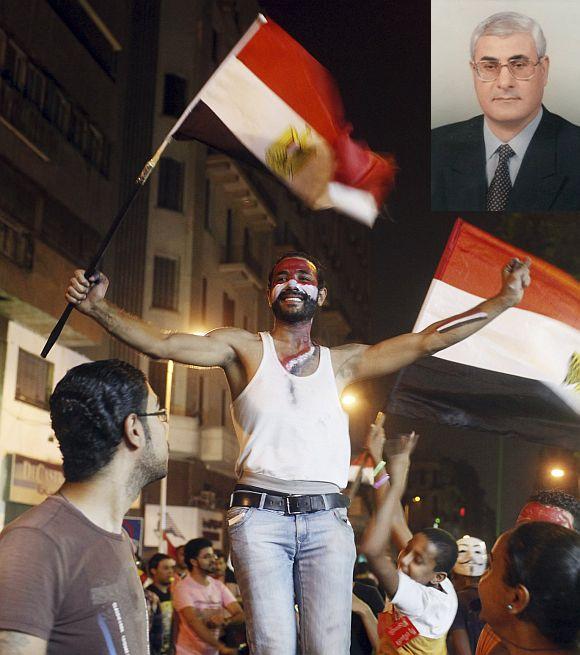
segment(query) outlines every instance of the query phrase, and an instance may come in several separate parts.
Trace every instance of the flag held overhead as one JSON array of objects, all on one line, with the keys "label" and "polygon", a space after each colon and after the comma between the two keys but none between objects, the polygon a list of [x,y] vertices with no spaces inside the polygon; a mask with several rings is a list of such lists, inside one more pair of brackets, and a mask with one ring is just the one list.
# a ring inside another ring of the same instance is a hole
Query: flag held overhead
[{"label": "flag held overhead", "polygon": [[524,252],[463,221],[458,219],[434,276],[414,328],[416,332],[462,308],[469,309],[484,299],[497,293],[499,281],[489,274],[514,256],[531,259],[534,278],[521,303],[511,308],[471,337],[401,371],[387,407],[391,412],[417,418],[424,418],[455,426],[519,436],[538,442],[572,448],[576,446],[580,427],[580,398],[577,369],[580,346],[580,284],[571,276],[542,260]]},{"label": "flag held overhead", "polygon": [[273,21],[261,18],[256,21],[243,39],[226,58],[190,104],[190,111],[174,132],[175,139],[196,139],[224,152],[232,157],[268,169],[281,180],[312,209],[333,208],[372,226],[388,193],[392,187],[396,168],[392,159],[379,156],[364,145],[350,138],[352,127],[345,121],[343,106],[335,84],[328,71],[298,43]]}]

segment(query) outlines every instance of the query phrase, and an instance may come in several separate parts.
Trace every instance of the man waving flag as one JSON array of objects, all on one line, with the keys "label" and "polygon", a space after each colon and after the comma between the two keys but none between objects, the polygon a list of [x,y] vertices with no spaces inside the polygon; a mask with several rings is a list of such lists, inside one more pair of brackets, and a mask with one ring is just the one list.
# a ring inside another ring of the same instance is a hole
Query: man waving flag
[{"label": "man waving flag", "polygon": [[510,309],[469,339],[410,366],[401,373],[390,398],[389,410],[396,414],[438,421],[449,425],[516,435],[542,443],[576,448],[580,428],[580,284],[566,273],[458,219],[447,245],[418,317],[414,331],[420,331],[427,325],[446,316],[449,306],[470,308],[479,298],[491,296],[499,282],[487,273],[494,265],[513,253],[521,259],[530,257],[535,279],[521,304]]},{"label": "man waving flag", "polygon": [[221,64],[188,107],[173,136],[178,139],[197,139],[235,158],[260,166],[264,165],[281,180],[312,209],[334,208],[371,226],[394,180],[395,167],[392,159],[379,156],[350,138],[351,126],[345,121],[342,103],[334,82],[328,71],[272,20],[259,17]]}]

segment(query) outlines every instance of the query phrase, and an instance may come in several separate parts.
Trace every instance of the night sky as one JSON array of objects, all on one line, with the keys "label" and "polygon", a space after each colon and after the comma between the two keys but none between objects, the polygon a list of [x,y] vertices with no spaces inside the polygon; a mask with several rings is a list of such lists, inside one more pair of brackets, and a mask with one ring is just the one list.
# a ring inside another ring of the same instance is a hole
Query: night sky
[{"label": "night sky", "polygon": [[[381,218],[372,230],[374,257],[373,265],[371,333],[374,341],[411,330],[456,216],[449,214],[432,214],[429,210],[429,82],[430,4],[420,0],[401,2],[389,0],[263,0],[259,3],[264,13],[278,22],[332,73],[340,89],[348,119],[354,126],[353,136],[366,141],[374,151],[393,153],[400,168],[396,188],[388,202],[388,219]],[[489,507],[495,509],[496,497],[498,440],[494,435],[470,432],[422,422],[389,418],[388,425],[392,431],[416,427],[422,435],[418,453],[427,456],[465,459],[477,468]],[[504,483],[502,525],[507,528],[513,521],[519,508],[534,487],[541,448],[518,439],[508,439],[505,445]],[[393,379],[364,384],[359,391],[366,399],[351,420],[353,438],[360,439],[366,425],[385,401]],[[518,220],[548,221],[550,231],[579,245],[578,217],[569,215],[555,218],[521,216]],[[523,242],[516,232],[513,243],[565,268],[554,249],[545,248],[539,239]],[[464,218],[501,237],[503,217],[463,214]]]}]

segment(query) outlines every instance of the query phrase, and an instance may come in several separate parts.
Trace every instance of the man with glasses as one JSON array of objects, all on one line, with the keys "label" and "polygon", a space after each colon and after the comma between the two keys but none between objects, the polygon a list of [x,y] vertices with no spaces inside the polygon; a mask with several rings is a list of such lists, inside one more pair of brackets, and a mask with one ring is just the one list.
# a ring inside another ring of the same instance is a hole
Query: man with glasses
[{"label": "man with glasses", "polygon": [[134,561],[131,541],[122,528],[123,518],[143,487],[167,475],[168,455],[166,413],[140,370],[117,359],[84,364],[71,369],[57,385],[50,400],[52,426],[62,454],[65,482],[58,492],[8,525],[0,535],[0,655],[41,655],[54,653],[60,655],[101,655],[105,653],[124,653],[142,655],[148,652],[148,626],[144,594]]},{"label": "man with glasses", "polygon": [[483,115],[466,121],[440,127],[432,131],[432,175],[431,188],[432,210],[439,211],[568,211],[580,209],[580,128],[542,107],[543,92],[548,80],[549,59],[546,55],[546,39],[536,20],[515,12],[501,12],[488,17],[475,28],[471,40],[471,67],[475,90]]}]

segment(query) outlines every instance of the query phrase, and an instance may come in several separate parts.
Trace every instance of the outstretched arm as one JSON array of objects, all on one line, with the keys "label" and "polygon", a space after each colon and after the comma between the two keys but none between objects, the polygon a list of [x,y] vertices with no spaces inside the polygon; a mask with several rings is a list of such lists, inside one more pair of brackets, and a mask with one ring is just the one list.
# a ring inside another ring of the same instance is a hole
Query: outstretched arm
[{"label": "outstretched arm", "polygon": [[400,508],[401,499],[405,490],[410,461],[410,457],[419,436],[413,433],[401,437],[400,451],[392,454],[389,458],[390,485],[382,495],[374,515],[365,532],[360,550],[366,555],[372,570],[377,577],[381,586],[387,593],[389,598],[393,598],[397,591],[399,582],[397,567],[387,553],[387,549]]},{"label": "outstretched arm", "polygon": [[344,386],[356,380],[374,377],[388,374],[407,366],[424,356],[433,354],[467,338],[489,323],[507,309],[516,305],[521,301],[525,290],[530,285],[530,260],[522,261],[513,258],[502,271],[503,284],[500,293],[494,297],[485,301],[468,311],[433,324],[420,332],[401,335],[378,343],[372,346],[349,346],[349,356],[345,357],[336,374]]},{"label": "outstretched arm", "polygon": [[216,330],[205,336],[172,333],[164,331],[138,318],[127,313],[107,302],[105,296],[109,283],[107,277],[101,273],[95,274],[88,282],[84,276],[84,271],[79,269],[75,271],[65,295],[67,301],[73,303],[78,310],[93,319],[111,334],[128,345],[154,359],[171,359],[179,363],[203,366],[219,366],[224,368],[236,358],[236,353],[229,343],[228,336],[233,329]]}]

